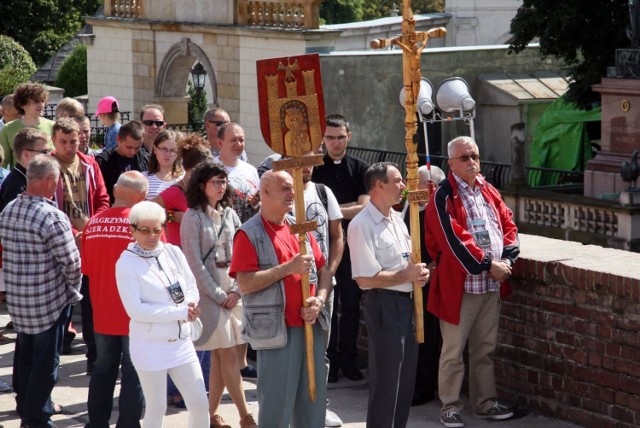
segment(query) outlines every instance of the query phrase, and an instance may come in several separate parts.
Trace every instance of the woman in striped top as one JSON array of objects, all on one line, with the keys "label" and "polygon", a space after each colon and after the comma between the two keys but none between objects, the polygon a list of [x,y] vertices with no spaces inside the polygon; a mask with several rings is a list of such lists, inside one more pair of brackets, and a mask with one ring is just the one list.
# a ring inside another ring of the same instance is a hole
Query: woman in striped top
[{"label": "woman in striped top", "polygon": [[163,191],[172,185],[177,183],[184,175],[181,159],[178,157],[176,140],[178,136],[177,133],[171,130],[164,130],[157,135],[154,141],[153,151],[149,159],[148,171],[142,174],[147,178],[149,186],[147,196],[147,200],[152,200]]}]

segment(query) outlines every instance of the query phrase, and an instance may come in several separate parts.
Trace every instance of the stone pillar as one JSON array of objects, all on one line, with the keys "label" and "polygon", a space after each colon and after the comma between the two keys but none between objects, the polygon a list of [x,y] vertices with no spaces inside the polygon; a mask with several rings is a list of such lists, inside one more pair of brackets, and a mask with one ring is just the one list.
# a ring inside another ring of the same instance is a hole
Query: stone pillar
[{"label": "stone pillar", "polygon": [[593,90],[600,93],[602,98],[601,139],[601,150],[592,160],[588,161],[585,173],[584,196],[600,198],[605,194],[618,193],[627,188],[620,175],[620,166],[623,161],[628,161],[633,150],[638,147],[640,139],[640,81],[636,79],[610,78],[603,78],[601,84],[593,85]]}]

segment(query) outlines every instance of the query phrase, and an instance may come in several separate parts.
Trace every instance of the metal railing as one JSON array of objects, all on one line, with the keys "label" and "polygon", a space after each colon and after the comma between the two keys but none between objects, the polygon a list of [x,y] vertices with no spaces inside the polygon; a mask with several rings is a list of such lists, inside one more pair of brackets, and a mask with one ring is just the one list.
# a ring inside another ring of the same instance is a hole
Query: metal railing
[{"label": "metal railing", "polygon": [[[529,166],[526,167],[527,181],[532,188],[582,194],[584,173],[580,171],[573,171]],[[399,165],[401,172],[406,170],[406,153],[356,147],[348,147],[346,152],[371,164],[378,162],[393,162]],[[510,182],[512,168],[510,164],[481,160],[481,174],[493,185],[499,189],[504,189]],[[440,167],[447,175],[449,168],[446,156],[431,155],[431,164]],[[418,154],[419,165],[426,165],[426,154]]]}]

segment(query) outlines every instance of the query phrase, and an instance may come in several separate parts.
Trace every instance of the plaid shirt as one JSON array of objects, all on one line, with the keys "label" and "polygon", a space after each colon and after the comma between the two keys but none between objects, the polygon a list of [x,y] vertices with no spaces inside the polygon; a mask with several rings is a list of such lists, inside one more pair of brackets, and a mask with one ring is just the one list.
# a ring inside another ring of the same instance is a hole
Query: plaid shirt
[{"label": "plaid shirt", "polygon": [[82,297],[79,292],[81,281],[80,258],[74,239],[69,221],[65,214],[56,208],[51,200],[37,196],[21,194],[0,213],[0,240],[3,246],[3,266],[8,310],[14,323],[17,333],[36,334],[44,331],[51,327],[59,317],[63,308],[68,304],[78,302]]},{"label": "plaid shirt", "polygon": [[[454,174],[455,179],[459,189],[459,194],[463,205],[467,214],[467,230],[471,233],[482,230],[488,230],[491,242],[490,248],[485,249],[486,252],[491,252],[495,260],[500,259],[503,251],[503,238],[500,225],[494,211],[484,198],[479,189],[485,185],[482,178],[476,179],[476,183],[475,190],[471,189],[469,185]],[[464,287],[465,292],[472,294],[483,294],[489,292],[496,292],[499,288],[501,282],[493,280],[488,272],[483,272],[478,275],[468,275],[465,282]],[[481,220],[485,220],[484,226],[477,226],[472,223]]]}]

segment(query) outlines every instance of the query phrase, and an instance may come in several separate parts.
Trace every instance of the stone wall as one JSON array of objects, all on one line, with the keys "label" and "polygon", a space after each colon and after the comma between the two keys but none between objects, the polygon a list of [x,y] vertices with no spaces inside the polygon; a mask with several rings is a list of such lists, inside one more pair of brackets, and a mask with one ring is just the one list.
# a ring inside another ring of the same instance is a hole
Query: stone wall
[{"label": "stone wall", "polygon": [[[640,254],[525,234],[520,234],[521,254],[515,265],[511,284],[515,294],[503,301],[496,361],[496,380],[500,397],[526,408],[588,427],[607,428],[629,428],[640,426]],[[362,362],[366,362],[367,352],[366,327],[361,319],[361,333],[358,344]]]},{"label": "stone wall", "polygon": [[[400,107],[398,96],[402,83],[402,55],[399,50],[383,51],[337,52],[321,56],[321,62],[326,113],[341,113],[350,120],[353,135],[352,146],[404,152],[404,110]],[[472,96],[478,101],[477,76],[481,74],[515,74],[546,70],[559,70],[560,66],[554,62],[540,60],[538,48],[532,47],[517,55],[509,52],[508,46],[486,46],[469,48],[441,48],[425,49],[421,57],[422,75],[431,81],[435,89],[443,79],[455,76],[462,77],[469,84]],[[475,124],[476,136],[483,159],[501,162],[510,162],[510,142],[496,140],[495,135],[510,135],[511,123],[489,121],[484,117],[482,109],[478,109]],[[460,122],[442,124],[442,146],[457,135],[470,135],[469,127]],[[492,131],[500,127],[502,132]]]}]

